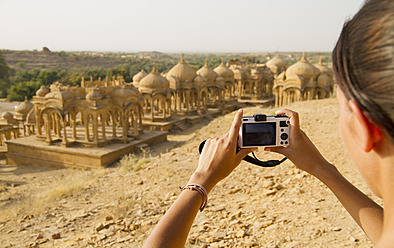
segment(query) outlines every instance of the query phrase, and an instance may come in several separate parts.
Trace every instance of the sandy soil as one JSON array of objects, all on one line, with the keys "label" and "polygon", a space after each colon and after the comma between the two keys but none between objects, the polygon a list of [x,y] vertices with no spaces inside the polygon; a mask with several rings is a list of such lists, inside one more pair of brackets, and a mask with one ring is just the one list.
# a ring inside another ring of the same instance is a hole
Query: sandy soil
[{"label": "sandy soil", "polygon": [[[123,159],[117,164],[109,168],[92,170],[80,169],[58,169],[42,167],[18,167],[6,165],[2,160],[0,166],[0,247],[140,247],[155,225],[179,194],[179,187],[184,185],[195,168],[199,157],[197,147],[202,140],[223,135],[230,128],[234,112],[211,121],[205,120],[181,133],[169,135],[168,142],[158,144],[147,151]],[[332,194],[320,181],[296,168],[289,160],[276,168],[261,168],[244,162],[227,178],[218,184],[210,194],[207,208],[196,216],[186,247],[372,247],[370,241]],[[326,158],[337,166],[340,171],[353,183],[368,195],[374,198],[356,170],[342,144],[337,127],[338,111],[335,98],[317,101],[301,102],[286,106],[300,113],[302,127]],[[272,114],[276,109],[271,108],[249,107],[244,110],[245,114],[262,113]],[[256,156],[263,159],[282,158],[278,155],[259,151]]]}]

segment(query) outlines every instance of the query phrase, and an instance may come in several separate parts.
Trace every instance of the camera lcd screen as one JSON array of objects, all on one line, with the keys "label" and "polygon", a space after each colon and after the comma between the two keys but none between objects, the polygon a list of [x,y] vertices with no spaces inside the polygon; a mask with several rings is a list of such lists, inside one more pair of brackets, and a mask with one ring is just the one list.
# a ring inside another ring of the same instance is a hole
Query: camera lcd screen
[{"label": "camera lcd screen", "polygon": [[243,126],[243,136],[242,134],[243,142],[243,146],[267,146],[276,145],[276,123],[274,122],[270,122],[268,123],[244,123]]}]

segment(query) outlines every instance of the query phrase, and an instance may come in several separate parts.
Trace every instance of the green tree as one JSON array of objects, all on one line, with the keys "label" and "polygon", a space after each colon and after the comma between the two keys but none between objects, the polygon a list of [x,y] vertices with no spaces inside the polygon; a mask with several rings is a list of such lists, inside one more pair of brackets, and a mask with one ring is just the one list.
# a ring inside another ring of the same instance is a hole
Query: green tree
[{"label": "green tree", "polygon": [[37,79],[41,72],[41,70],[37,68],[35,68],[29,71],[20,71],[16,73],[12,80],[13,83],[23,82],[28,81],[38,81]]},{"label": "green tree", "polygon": [[94,67],[89,69],[88,69],[83,72],[83,77],[88,80],[89,80],[91,76],[94,79],[92,80],[96,80],[100,77],[104,80],[107,74],[107,70],[105,68],[101,67]]},{"label": "green tree", "polygon": [[7,90],[9,89],[10,85],[9,77],[10,75],[10,69],[7,64],[1,52],[0,53],[0,97],[5,97],[7,94]]},{"label": "green tree", "polygon": [[112,80],[112,77],[116,76],[115,77],[115,78],[119,76],[123,76],[124,79],[125,77],[125,81],[127,76],[128,78],[128,70],[126,69],[112,68],[108,70],[107,73],[108,78]]},{"label": "green tree", "polygon": [[19,82],[16,84],[11,86],[9,90],[7,98],[12,101],[23,101],[26,95],[28,99],[31,99],[32,97],[39,88],[41,86],[41,82],[31,81],[27,81],[25,82]]},{"label": "green tree", "polygon": [[42,84],[46,85],[50,85],[51,84],[59,79],[58,74],[56,71],[50,70],[45,70],[41,71],[36,80]]}]

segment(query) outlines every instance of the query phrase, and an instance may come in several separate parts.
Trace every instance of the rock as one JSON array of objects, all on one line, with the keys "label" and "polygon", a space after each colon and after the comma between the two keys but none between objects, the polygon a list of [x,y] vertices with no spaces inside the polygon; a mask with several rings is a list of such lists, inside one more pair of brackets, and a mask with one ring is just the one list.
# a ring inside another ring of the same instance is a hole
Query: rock
[{"label": "rock", "polygon": [[238,238],[242,238],[245,237],[246,234],[244,230],[239,230],[236,234],[235,236]]},{"label": "rock", "polygon": [[33,216],[35,215],[25,215],[25,217],[24,215],[22,219],[25,220],[29,220],[35,217]]},{"label": "rock", "polygon": [[99,241],[103,240],[107,238],[107,236],[103,234],[100,234],[96,236],[97,240],[98,241]]},{"label": "rock", "polygon": [[35,239],[36,240],[42,239],[45,237],[41,234],[38,234]]},{"label": "rock", "polygon": [[107,215],[105,218],[106,221],[109,221],[113,219],[113,216],[111,215]]},{"label": "rock", "polygon": [[274,186],[274,182],[269,180],[267,180],[263,182],[263,188],[266,189],[271,187]]},{"label": "rock", "polygon": [[95,227],[95,231],[98,232],[106,227],[103,225],[105,224],[101,223]]},{"label": "rock", "polygon": [[342,230],[342,228],[338,227],[334,227],[330,230],[338,232]]},{"label": "rock", "polygon": [[224,232],[217,232],[214,236],[216,237],[214,238],[220,239],[218,240],[223,239],[226,237],[226,233]]},{"label": "rock", "polygon": [[265,196],[269,196],[274,195],[279,191],[275,188],[273,189],[268,189],[264,190],[263,195]]},{"label": "rock", "polygon": [[55,233],[51,235],[52,239],[60,239],[61,238],[61,234],[59,233]]},{"label": "rock", "polygon": [[353,242],[359,242],[360,240],[352,236],[351,235],[350,240]]},{"label": "rock", "polygon": [[112,220],[110,221],[108,221],[103,224],[105,229],[106,228],[107,228],[112,225],[116,223]]},{"label": "rock", "polygon": [[233,214],[230,215],[229,219],[232,220],[239,218],[243,213],[241,210],[239,210]]},{"label": "rock", "polygon": [[239,188],[231,190],[230,189],[229,194],[234,194],[242,190],[240,189],[242,188]]},{"label": "rock", "polygon": [[256,242],[253,241],[249,239],[242,241],[242,243],[244,246],[251,247],[257,245]]},{"label": "rock", "polygon": [[229,226],[232,226],[240,223],[241,221],[237,219],[234,220],[229,223]]},{"label": "rock", "polygon": [[118,238],[116,241],[116,243],[122,243],[130,240],[134,237],[124,237],[122,238]]},{"label": "rock", "polygon": [[190,235],[188,239],[188,242],[191,244],[195,244],[197,239],[195,235]]}]

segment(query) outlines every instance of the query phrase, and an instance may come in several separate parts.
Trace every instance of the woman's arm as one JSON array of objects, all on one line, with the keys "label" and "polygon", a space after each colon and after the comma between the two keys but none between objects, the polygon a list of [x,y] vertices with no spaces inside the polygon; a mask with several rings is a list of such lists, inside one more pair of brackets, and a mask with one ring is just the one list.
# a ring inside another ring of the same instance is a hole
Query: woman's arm
[{"label": "woman's arm", "polygon": [[278,114],[284,114],[290,117],[290,136],[291,144],[287,147],[266,148],[265,150],[281,153],[287,157],[298,167],[316,177],[328,186],[345,208],[373,242],[376,243],[380,237],[383,227],[383,209],[377,204],[359,190],[341,175],[334,165],[330,164],[320,153],[304,132],[299,128],[299,118],[297,113],[286,109],[275,112]]},{"label": "woman's arm", "polygon": [[[243,112],[240,109],[236,114],[230,131],[221,138],[212,139],[208,139],[205,144],[199,160],[198,167],[189,180],[188,184],[197,184],[203,186],[206,190],[208,194],[218,182],[228,176],[239,164],[246,155],[257,149],[243,149],[236,154],[237,140]],[[180,195],[156,226],[146,241],[143,247],[184,247],[189,231],[197,213],[204,200],[198,191],[186,189]]]},{"label": "woman's arm", "polygon": [[380,237],[383,229],[383,209],[366,195],[359,190],[340,174],[338,170],[332,164],[327,164],[324,169],[320,170],[315,176],[331,189],[331,190],[353,218],[364,231],[371,240],[376,244]]}]

